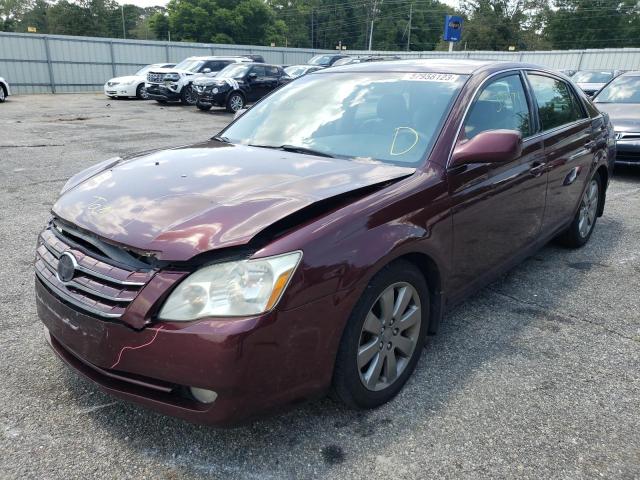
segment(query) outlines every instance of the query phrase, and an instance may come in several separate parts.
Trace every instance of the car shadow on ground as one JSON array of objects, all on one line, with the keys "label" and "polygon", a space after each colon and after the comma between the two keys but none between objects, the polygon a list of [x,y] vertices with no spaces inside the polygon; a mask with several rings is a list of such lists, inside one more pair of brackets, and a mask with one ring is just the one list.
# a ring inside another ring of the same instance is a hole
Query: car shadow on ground
[{"label": "car shadow on ground", "polygon": [[[355,457],[371,455],[371,448],[383,451],[388,443],[401,442],[404,436],[427,429],[433,419],[445,414],[451,403],[458,399],[474,376],[486,374],[487,366],[505,360],[507,364],[523,358],[535,362],[553,362],[561,357],[556,347],[537,343],[537,335],[553,335],[568,325],[574,325],[580,320],[563,309],[567,300],[575,294],[584,278],[569,262],[608,262],[601,252],[613,252],[624,226],[608,218],[606,229],[596,229],[589,244],[580,250],[569,250],[550,244],[504,276],[447,313],[437,336],[429,337],[416,371],[400,394],[389,403],[373,411],[352,411],[328,399],[306,403],[287,411],[232,428],[222,429],[194,425],[151,412],[141,407],[117,400],[100,392],[98,388],[69,371],[64,376],[79,410],[90,417],[96,428],[152,461],[185,474],[211,473],[239,475],[239,470],[233,471],[231,465],[246,466],[249,458],[253,476],[296,476],[296,469],[311,465],[321,473]],[[564,281],[550,280],[549,293],[538,300],[531,300],[532,282],[547,281],[563,275]],[[535,377],[531,379],[531,391],[555,388],[554,384]],[[505,373],[523,375],[522,371]],[[264,471],[255,471],[256,465]]]}]

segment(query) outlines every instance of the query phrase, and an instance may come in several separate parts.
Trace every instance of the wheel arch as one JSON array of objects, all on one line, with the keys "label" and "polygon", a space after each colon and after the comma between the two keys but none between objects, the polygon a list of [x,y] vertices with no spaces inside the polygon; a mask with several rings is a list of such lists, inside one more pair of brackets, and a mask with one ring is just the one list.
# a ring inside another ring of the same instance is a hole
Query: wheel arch
[{"label": "wheel arch", "polygon": [[404,260],[416,266],[424,276],[428,287],[430,299],[429,323],[428,334],[432,335],[436,334],[439,327],[443,311],[442,306],[443,301],[442,288],[442,276],[441,271],[434,259],[426,253],[420,252],[410,252],[402,255],[393,259],[390,263],[400,260]]}]

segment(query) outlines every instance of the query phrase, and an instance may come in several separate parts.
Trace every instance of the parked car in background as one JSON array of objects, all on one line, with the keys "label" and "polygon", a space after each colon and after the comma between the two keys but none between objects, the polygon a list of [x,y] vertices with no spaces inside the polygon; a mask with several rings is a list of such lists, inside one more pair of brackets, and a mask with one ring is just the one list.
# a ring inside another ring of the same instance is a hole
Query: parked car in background
[{"label": "parked car in background", "polygon": [[380,55],[367,55],[369,56],[354,57],[350,56],[337,60],[332,66],[336,67],[338,66],[359,63],[397,60],[401,59],[401,57],[393,55],[384,56]]},{"label": "parked car in background", "polygon": [[572,77],[577,71],[578,70],[570,69],[562,69],[564,70],[559,70],[559,72],[567,76],[568,77]]},{"label": "parked car in background", "polygon": [[107,160],[70,178],[52,208],[52,219],[38,238],[35,263],[36,305],[50,346],[67,364],[112,394],[197,423],[226,424],[332,391],[335,397],[353,408],[375,408],[398,394],[418,363],[427,335],[436,333],[443,312],[498,277],[558,235],[568,247],[586,245],[604,208],[615,147],[611,124],[575,86],[549,69],[522,63],[437,59],[368,63],[326,69],[306,75],[267,96],[209,140],[197,144]]},{"label": "parked car in background", "polygon": [[192,83],[196,78],[204,76],[212,77],[227,66],[234,63],[249,63],[253,61],[246,57],[224,57],[210,56],[208,57],[189,57],[172,68],[153,68],[147,74],[146,89],[149,97],[161,103],[177,101],[187,105],[195,105],[197,98],[192,88]]},{"label": "parked car in background", "polygon": [[169,68],[176,66],[172,63],[159,63],[157,64],[147,65],[139,70],[131,76],[116,77],[107,81],[104,86],[104,92],[106,96],[111,98],[126,97],[135,97],[139,99],[149,99],[145,86],[147,73],[152,69]]},{"label": "parked car in background", "polygon": [[617,146],[616,163],[620,164],[640,166],[640,71],[635,71],[622,74],[612,80],[601,89],[593,99],[594,104],[599,110],[608,114],[614,128]]},{"label": "parked car in background", "polygon": [[342,54],[321,54],[313,57],[307,62],[308,65],[312,65],[316,66],[327,67],[331,66],[339,59],[348,57],[348,55]]},{"label": "parked car in background", "polygon": [[619,70],[581,70],[574,73],[574,74],[571,78],[573,82],[577,84],[587,95],[592,96],[608,82],[623,72]]},{"label": "parked car in background", "polygon": [[311,73],[322,69],[326,67],[307,65],[292,65],[284,68],[285,73],[292,78],[297,78],[308,73]]},{"label": "parked car in background", "polygon": [[9,84],[3,77],[0,77],[0,103],[4,102],[9,95],[11,95]]},{"label": "parked car in background", "polygon": [[259,63],[265,63],[264,57],[262,55],[254,54],[250,54],[248,55],[244,55],[244,57],[246,57],[250,59],[254,62]]},{"label": "parked car in background", "polygon": [[196,106],[203,111],[209,110],[214,106],[225,107],[227,111],[235,113],[243,108],[246,104],[255,102],[291,79],[280,66],[261,63],[240,63],[227,66],[213,78],[202,77],[194,80],[193,87],[197,97]]}]

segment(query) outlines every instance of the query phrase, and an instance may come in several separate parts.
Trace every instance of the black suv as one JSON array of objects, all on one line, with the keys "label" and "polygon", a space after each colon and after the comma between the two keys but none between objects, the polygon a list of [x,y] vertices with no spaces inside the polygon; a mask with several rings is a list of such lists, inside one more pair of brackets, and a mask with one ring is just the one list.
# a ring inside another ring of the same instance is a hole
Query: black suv
[{"label": "black suv", "polygon": [[248,103],[255,102],[280,86],[292,80],[280,66],[260,63],[240,63],[228,66],[217,74],[215,78],[202,77],[193,81],[193,88],[197,96],[197,107],[205,111],[211,109],[213,105],[224,107],[230,112],[236,112],[242,109]]}]

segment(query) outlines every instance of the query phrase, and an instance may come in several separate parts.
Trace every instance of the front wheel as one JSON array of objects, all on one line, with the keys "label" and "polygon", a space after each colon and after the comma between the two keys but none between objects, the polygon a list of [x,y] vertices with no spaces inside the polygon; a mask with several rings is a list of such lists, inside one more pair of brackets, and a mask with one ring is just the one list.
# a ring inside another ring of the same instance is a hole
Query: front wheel
[{"label": "front wheel", "polygon": [[333,379],[333,396],[349,406],[363,409],[374,408],[392,399],[401,389],[412,373],[420,357],[428,328],[430,302],[427,284],[422,274],[413,264],[401,260],[390,264],[374,276],[353,311],[343,334],[336,360]]},{"label": "front wheel", "polygon": [[578,211],[575,216],[573,221],[568,229],[559,236],[558,240],[561,244],[570,248],[580,248],[588,242],[594,230],[598,214],[602,193],[602,183],[600,175],[596,174],[589,182],[583,194]]},{"label": "front wheel", "polygon": [[226,105],[226,109],[228,112],[235,113],[242,109],[244,106],[244,99],[242,95],[236,92],[234,92],[228,97]]},{"label": "front wheel", "polygon": [[136,90],[136,98],[138,99],[145,100],[149,99],[149,96],[146,89],[144,84],[139,84]]},{"label": "front wheel", "polygon": [[181,103],[185,105],[195,105],[197,101],[197,95],[190,84],[182,88],[181,95]]},{"label": "front wheel", "polygon": [[6,93],[4,88],[1,84],[0,87],[0,103],[3,103],[6,99]]}]

